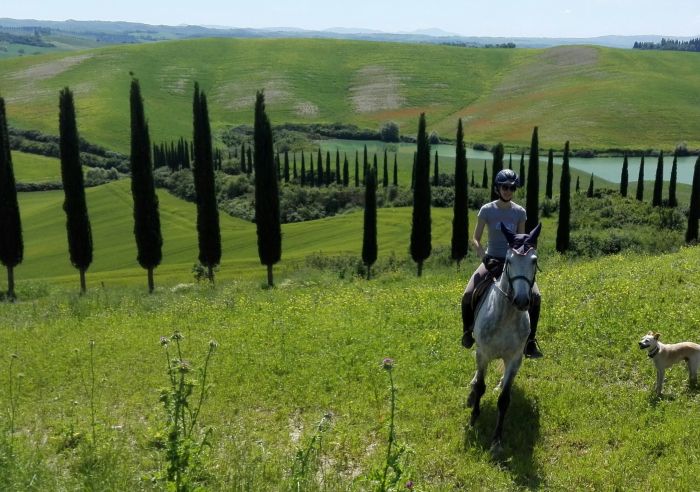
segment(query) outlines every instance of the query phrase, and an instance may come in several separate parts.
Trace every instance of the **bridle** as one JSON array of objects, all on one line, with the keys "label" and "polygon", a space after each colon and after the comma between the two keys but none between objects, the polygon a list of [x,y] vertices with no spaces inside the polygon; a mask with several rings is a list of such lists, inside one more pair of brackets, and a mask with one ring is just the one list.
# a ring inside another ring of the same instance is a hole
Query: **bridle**
[{"label": "bridle", "polygon": [[[540,270],[538,265],[535,261],[535,271],[531,280],[528,276],[522,275],[511,276],[509,266],[511,262],[509,260],[507,256],[506,258],[502,275],[505,275],[508,281],[509,287],[509,293],[504,292],[496,283],[497,288],[512,304],[514,301],[512,293],[513,291],[513,283],[517,280],[523,280],[527,283],[529,291],[531,294],[536,278],[537,271]],[[524,249],[524,246],[517,249],[512,247],[509,249],[519,256],[525,256],[529,254],[529,252],[535,249],[534,247],[530,246],[526,251],[522,252],[520,250]]]}]

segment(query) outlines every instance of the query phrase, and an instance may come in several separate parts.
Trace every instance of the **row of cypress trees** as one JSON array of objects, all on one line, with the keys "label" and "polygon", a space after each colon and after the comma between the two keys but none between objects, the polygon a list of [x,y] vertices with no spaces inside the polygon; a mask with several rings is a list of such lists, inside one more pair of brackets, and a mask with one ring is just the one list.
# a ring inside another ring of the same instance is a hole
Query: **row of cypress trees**
[{"label": "row of cypress trees", "polygon": [[[137,246],[137,261],[148,273],[149,293],[154,289],[153,271],[162,261],[162,239],[157,197],[154,186],[150,139],[138,80],[132,79],[130,95],[131,123],[131,184],[134,203],[134,230]],[[66,87],[59,94],[59,119],[61,170],[65,196],[63,208],[66,214],[70,261],[80,272],[81,293],[86,291],[85,274],[92,261],[92,239],[78,149],[79,140],[72,92]],[[259,258],[267,268],[268,285],[273,285],[272,267],[281,259],[281,235],[278,180],[279,164],[275,159],[270,121],[265,111],[263,91],[256,93],[254,140],[254,156],[247,156],[255,164],[255,203]],[[214,162],[206,96],[195,83],[193,106],[193,171],[197,200],[197,226],[200,263],[207,268],[207,277],[214,283],[214,269],[221,261],[221,239],[214,183]],[[0,234],[0,259],[8,270],[8,297],[15,298],[13,268],[23,260],[23,241],[9,143],[4,100],[0,98]],[[425,113],[421,113],[419,121],[413,183],[414,194],[410,251],[420,277],[424,262],[431,254],[430,185],[430,146],[427,135]],[[458,262],[466,256],[468,249],[467,165],[462,123],[459,119],[456,138],[455,191],[451,257]],[[372,265],[377,260],[376,212],[377,164],[367,166],[365,180],[365,214],[362,255],[369,279]],[[559,218],[556,247],[562,253],[569,248],[570,191],[569,141],[565,145],[560,186]],[[526,206],[529,230],[539,222],[539,159],[538,128],[534,127],[532,136],[528,172]],[[700,203],[700,158],[696,161],[686,242],[697,241]],[[493,175],[503,168],[503,145],[494,146]],[[663,174],[663,153],[657,167],[657,182]],[[655,186],[655,201],[660,205],[660,190]],[[548,165],[547,192],[551,187],[551,172]],[[524,180],[524,156],[521,156],[521,175]],[[553,161],[550,150],[548,164]],[[627,170],[625,157],[623,175]],[[639,174],[643,178],[643,163]]]}]

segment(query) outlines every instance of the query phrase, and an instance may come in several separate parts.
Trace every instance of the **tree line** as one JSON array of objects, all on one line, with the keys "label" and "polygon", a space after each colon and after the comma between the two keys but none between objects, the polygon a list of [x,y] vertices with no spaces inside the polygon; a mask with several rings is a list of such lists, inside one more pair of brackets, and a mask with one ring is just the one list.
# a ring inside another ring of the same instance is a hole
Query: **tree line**
[{"label": "tree line", "polygon": [[682,41],[674,39],[670,39],[662,38],[659,43],[651,42],[635,42],[632,49],[649,50],[660,50],[683,51],[700,52],[700,38],[694,38],[687,41]]},{"label": "tree line", "polygon": [[[275,151],[271,124],[265,108],[264,91],[256,94],[254,121],[253,150],[242,148],[241,155],[247,159],[246,170],[254,175],[255,191],[255,218],[260,263],[266,266],[268,285],[273,286],[273,267],[282,257],[279,181],[289,179],[289,159],[285,152],[284,167]],[[130,140],[130,163],[134,226],[138,263],[146,270],[149,293],[154,291],[154,271],[162,260],[162,239],[158,199],[155,192],[153,151],[139,81],[132,78],[130,90],[131,135]],[[86,290],[85,274],[92,261],[93,250],[90,221],[85,198],[79,138],[72,90],[67,87],[59,92],[59,145],[70,262],[79,271],[81,292]],[[183,139],[180,147],[191,156],[197,208],[198,258],[210,281],[214,283],[214,272],[221,260],[221,237],[214,176],[215,164],[206,95],[195,82],[193,100],[193,140],[189,146]],[[425,113],[420,113],[412,177],[413,208],[409,251],[421,276],[424,262],[431,255],[431,185],[438,184],[439,160],[436,151],[431,181],[431,153]],[[14,299],[14,268],[23,261],[23,238],[11,154],[4,99],[0,98],[0,260],[7,269],[9,299]],[[457,123],[451,258],[458,263],[468,254],[468,166],[461,118]],[[377,154],[370,165],[365,145],[363,160],[363,176],[365,189],[362,261],[367,266],[367,278],[377,257],[376,193],[378,172]],[[527,229],[532,229],[539,221],[539,151],[538,128],[533,129],[526,178],[523,152],[520,161],[521,186],[526,186]],[[565,143],[560,185],[559,210],[556,249],[563,254],[569,249],[570,197],[569,141]],[[700,157],[695,165],[686,240],[690,244],[698,241],[698,220],[700,216]],[[331,155],[327,152],[324,167],[323,154],[319,148],[315,168],[311,164],[309,177],[314,183],[327,185],[340,177],[340,158],[336,152],[335,175],[331,171]],[[658,159],[652,206],[662,206],[663,152]],[[494,146],[491,175],[495,176],[504,166],[503,144]],[[552,199],[553,153],[549,150],[545,196]],[[627,196],[627,160],[625,156],[619,194]],[[669,199],[665,205],[676,206],[674,160]],[[637,199],[643,200],[643,160],[638,178]],[[388,160],[384,152],[384,187],[388,179]],[[359,186],[359,157],[356,157],[355,185]],[[302,152],[300,179],[305,179],[305,160]],[[346,157],[343,166],[343,183],[348,182]],[[488,187],[487,171],[485,162],[483,186]],[[588,195],[594,193],[592,175]],[[396,159],[393,176],[396,181]]]}]

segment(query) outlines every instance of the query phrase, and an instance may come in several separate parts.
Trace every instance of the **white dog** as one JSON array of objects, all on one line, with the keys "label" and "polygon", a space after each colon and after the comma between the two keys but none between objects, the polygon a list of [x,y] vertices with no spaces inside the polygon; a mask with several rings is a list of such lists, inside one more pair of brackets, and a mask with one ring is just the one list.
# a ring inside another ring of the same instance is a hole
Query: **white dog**
[{"label": "white dog", "polygon": [[700,365],[700,345],[690,342],[684,342],[672,344],[664,344],[659,341],[660,334],[650,331],[639,341],[639,349],[648,349],[648,355],[653,361],[657,370],[656,391],[657,395],[661,394],[664,381],[664,373],[666,369],[679,362],[685,360],[687,364],[689,373],[689,381],[691,386],[697,385],[697,372]]}]

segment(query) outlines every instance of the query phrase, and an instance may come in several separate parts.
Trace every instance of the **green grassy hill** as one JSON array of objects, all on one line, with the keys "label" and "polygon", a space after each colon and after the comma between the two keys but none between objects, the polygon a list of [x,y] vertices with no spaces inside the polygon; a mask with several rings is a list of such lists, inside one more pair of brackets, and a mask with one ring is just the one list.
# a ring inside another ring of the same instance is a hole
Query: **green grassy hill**
[{"label": "green grassy hill", "polygon": [[[276,289],[260,289],[260,282],[238,281],[181,290],[160,289],[152,296],[143,295],[144,288],[91,289],[85,297],[73,290],[55,290],[13,303],[0,303],[0,367],[6,382],[0,386],[0,404],[13,412],[0,429],[0,487],[4,490],[136,490],[165,488],[167,422],[159,394],[168,385],[167,356],[158,339],[179,330],[183,333],[182,354],[197,375],[211,338],[220,343],[209,367],[207,382],[213,384],[199,421],[213,431],[194,480],[208,490],[374,490],[386,462],[390,391],[387,373],[380,368],[383,357],[394,357],[396,446],[405,446],[399,490],[410,479],[418,490],[667,490],[694,490],[699,472],[698,391],[687,386],[687,372],[680,366],[668,372],[663,398],[653,397],[654,367],[646,355],[635,342],[650,329],[661,331],[664,341],[698,340],[700,271],[697,248],[687,248],[678,253],[653,257],[634,255],[608,257],[590,262],[572,262],[541,253],[542,272],[537,279],[544,298],[539,336],[546,358],[525,361],[517,378],[505,426],[503,451],[491,454],[488,444],[496,421],[499,363],[491,364],[481,416],[475,428],[468,426],[469,412],[464,405],[475,366],[473,352],[460,348],[459,300],[467,272],[447,268],[427,270],[424,278],[399,274],[370,281],[346,279],[307,270],[294,275]],[[652,465],[654,473],[639,473]],[[170,358],[178,352],[171,343]]]},{"label": "green grassy hill", "polygon": [[[94,261],[88,272],[88,282],[135,283],[145,275],[136,262],[136,248],[133,235],[132,200],[129,180],[121,180],[105,185],[86,189],[86,196],[92,227],[94,247]],[[77,271],[69,263],[65,225],[65,216],[62,209],[63,191],[20,193],[19,197],[25,247],[24,262],[15,270],[18,282],[29,280],[73,281]],[[359,257],[361,250],[363,216],[361,210],[330,218],[301,223],[283,225],[283,260],[278,268],[295,269],[307,257],[319,252],[334,255],[348,253]],[[164,243],[162,264],[156,271],[156,281],[168,278],[168,283],[192,280],[191,267],[197,260],[196,213],[194,204],[182,201],[163,190],[158,190]],[[257,238],[254,224],[222,214],[220,218],[221,223],[223,256],[220,274],[221,278],[238,278],[261,270],[257,250]],[[380,257],[388,257],[392,251],[402,258],[407,255],[410,235],[411,208],[386,208],[378,211],[378,237]],[[448,246],[450,242],[452,209],[433,209],[433,246]]]},{"label": "green grassy hill", "polygon": [[539,125],[541,146],[560,148],[570,139],[573,148],[662,148],[668,151],[684,140],[692,148],[700,147],[700,59],[692,53],[622,50],[585,46],[544,49],[473,49],[442,46],[327,40],[260,40],[204,39],[113,47],[69,53],[0,60],[0,94],[6,98],[10,124],[57,134],[57,92],[67,84],[74,90],[81,135],[91,141],[125,153],[129,146],[128,89],[132,72],[140,80],[154,143],[191,135],[191,92],[195,80],[208,94],[213,128],[219,129],[232,124],[252,124],[254,91],[265,88],[271,122],[343,122],[376,129],[387,120],[399,121],[403,133],[414,134],[419,113],[426,112],[429,129],[453,138],[458,117],[464,118],[466,139],[471,142],[504,143],[527,146],[533,127]]}]

